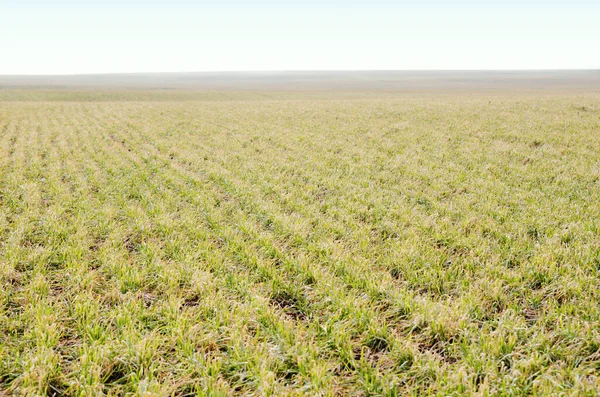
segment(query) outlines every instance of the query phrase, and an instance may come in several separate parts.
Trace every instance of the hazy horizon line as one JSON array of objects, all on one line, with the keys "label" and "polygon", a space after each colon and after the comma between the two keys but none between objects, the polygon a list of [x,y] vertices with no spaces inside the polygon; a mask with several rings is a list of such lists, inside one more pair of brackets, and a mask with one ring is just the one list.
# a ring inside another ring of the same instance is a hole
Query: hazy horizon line
[{"label": "hazy horizon line", "polygon": [[596,71],[600,72],[600,67],[595,68],[536,68],[474,69],[467,68],[455,69],[274,69],[254,70],[250,69],[246,70],[202,70],[180,71],[153,71],[99,72],[67,73],[0,73],[0,77],[58,77],[81,76],[98,76],[127,75],[192,74],[216,74],[221,73],[228,74],[241,73],[239,74],[268,73],[329,73],[352,72],[433,72],[431,73],[440,72],[551,72],[588,71],[592,72]]}]

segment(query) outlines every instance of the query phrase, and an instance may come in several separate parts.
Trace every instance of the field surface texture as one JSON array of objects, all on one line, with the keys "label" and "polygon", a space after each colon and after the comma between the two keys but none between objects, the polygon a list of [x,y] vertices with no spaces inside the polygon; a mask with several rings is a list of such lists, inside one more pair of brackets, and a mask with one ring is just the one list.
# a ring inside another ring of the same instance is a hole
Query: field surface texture
[{"label": "field surface texture", "polygon": [[421,94],[377,93],[62,91],[0,91],[0,389],[6,395],[270,396],[293,395],[337,396],[464,395],[598,395],[600,380],[600,93],[589,92]]}]

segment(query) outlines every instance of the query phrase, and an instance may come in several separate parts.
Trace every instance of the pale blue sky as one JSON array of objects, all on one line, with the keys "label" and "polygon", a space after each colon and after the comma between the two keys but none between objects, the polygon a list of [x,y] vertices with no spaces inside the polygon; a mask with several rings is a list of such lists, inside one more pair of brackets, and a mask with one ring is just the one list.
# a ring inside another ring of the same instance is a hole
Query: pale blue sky
[{"label": "pale blue sky", "polygon": [[544,1],[533,0],[484,1],[338,1],[334,0],[282,1],[142,1],[138,0],[70,1],[0,0],[0,74],[46,74],[148,72],[275,70],[447,69],[525,69],[600,68],[600,0]]}]

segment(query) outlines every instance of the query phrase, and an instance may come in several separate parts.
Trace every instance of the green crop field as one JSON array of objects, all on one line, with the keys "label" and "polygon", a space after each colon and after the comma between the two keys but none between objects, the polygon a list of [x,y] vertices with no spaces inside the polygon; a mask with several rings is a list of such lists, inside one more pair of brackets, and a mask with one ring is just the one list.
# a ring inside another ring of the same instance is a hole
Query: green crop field
[{"label": "green crop field", "polygon": [[508,92],[450,93],[336,92],[98,91],[0,90],[0,395],[264,396],[545,395],[597,395],[600,391],[600,93],[588,92]]}]

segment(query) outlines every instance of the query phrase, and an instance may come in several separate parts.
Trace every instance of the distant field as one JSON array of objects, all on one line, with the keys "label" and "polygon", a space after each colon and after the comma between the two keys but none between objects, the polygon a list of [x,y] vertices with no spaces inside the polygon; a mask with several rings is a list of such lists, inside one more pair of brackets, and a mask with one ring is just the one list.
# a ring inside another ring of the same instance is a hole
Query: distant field
[{"label": "distant field", "polygon": [[241,91],[257,93],[276,91],[287,93],[292,92],[315,92],[321,94],[328,92],[375,92],[408,93],[447,92],[455,93],[479,91],[488,92],[507,91],[511,93],[518,91],[543,92],[562,90],[600,93],[600,70],[540,70],[538,71],[298,71],[276,72],[214,72],[166,73],[87,75],[42,76],[0,76],[0,95],[2,90],[28,89],[49,90],[137,90],[170,91],[200,91],[202,95],[209,91]]},{"label": "distant field", "polygon": [[578,87],[512,92],[506,87],[498,91],[413,93],[369,91],[136,91],[30,88],[0,90],[0,388],[15,395],[262,396],[301,395],[341,396],[462,395],[598,395],[600,389],[600,96],[592,81]]}]

